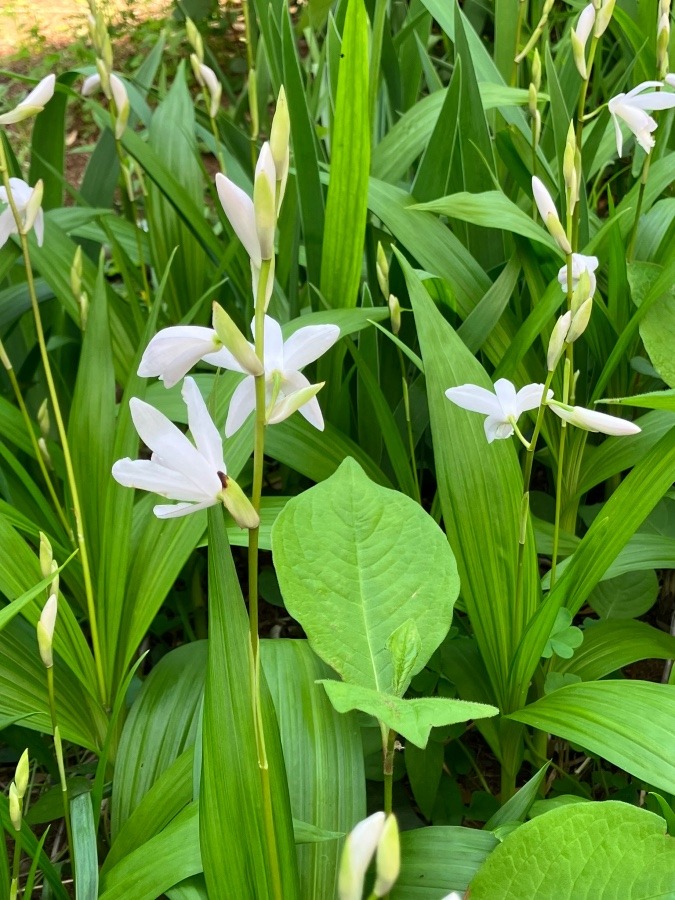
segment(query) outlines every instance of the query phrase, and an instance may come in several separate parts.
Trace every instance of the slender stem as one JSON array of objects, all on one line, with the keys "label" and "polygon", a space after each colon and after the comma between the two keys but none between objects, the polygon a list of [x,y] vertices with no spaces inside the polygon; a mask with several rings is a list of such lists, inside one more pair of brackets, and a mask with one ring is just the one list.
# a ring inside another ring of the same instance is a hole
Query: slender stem
[{"label": "slender stem", "polygon": [[15,832],[12,871],[12,876],[10,886],[10,900],[16,900],[18,895],[18,891],[20,872],[20,866],[22,851],[22,834],[20,830]]},{"label": "slender stem", "polygon": [[[277,900],[283,900],[282,882],[274,821],[269,770],[265,748],[265,742],[260,693],[260,677],[258,587],[259,528],[249,530],[248,565],[248,584],[250,637],[252,656],[252,666],[254,714],[263,799],[263,809],[266,838],[272,880],[273,894]],[[255,418],[252,496],[251,501],[257,513],[260,509],[262,489],[266,416],[266,377],[265,373],[255,378],[256,413]],[[255,306],[254,336],[256,355],[264,361],[264,323],[266,290],[271,268],[271,260],[263,260],[261,269]]]},{"label": "slender stem", "polygon": [[209,117],[210,125],[215,144],[216,156],[220,169],[223,174],[226,172],[225,162],[222,153],[222,149],[219,135],[215,119],[210,114],[210,96],[205,86],[202,89],[202,94],[206,109],[209,113]]},{"label": "slender stem", "polygon": [[100,648],[92,579],[83,523],[83,519],[76,480],[65,426],[51,369],[33,276],[27,238],[23,231],[23,221],[14,201],[9,180],[8,168],[3,145],[0,140],[0,168],[9,203],[17,226],[24,259],[27,285],[31,302],[40,352],[57,429],[61,443],[69,488],[70,488],[77,533],[77,541],[80,553],[95,665],[101,702],[105,705],[107,701],[107,695]]},{"label": "slender stem", "polygon": [[389,730],[384,748],[383,770],[384,782],[384,811],[386,815],[391,814],[392,810],[393,784],[394,759],[395,749],[396,731]]},{"label": "slender stem", "polygon": [[397,351],[401,372],[403,399],[406,422],[410,456],[411,461],[417,501],[421,504],[421,494],[415,455],[415,445],[413,433],[409,399],[408,385],[406,375],[405,363],[401,349],[397,345]]},{"label": "slender stem", "polygon": [[522,27],[525,15],[526,5],[526,0],[519,0],[516,28],[514,61],[513,62],[510,81],[511,86],[516,86],[517,81],[518,63],[516,59],[519,53],[519,47],[521,39]]},{"label": "slender stem", "polygon": [[74,873],[74,846],[72,836],[69,805],[68,791],[60,732],[58,725],[56,711],[54,680],[54,668],[50,665],[47,669],[47,680],[49,704],[55,751],[59,773],[62,799],[68,844],[71,856],[71,865]]},{"label": "slender stem", "polygon": [[[575,134],[577,147],[580,154],[582,154],[582,144],[584,113],[591,74],[599,39],[594,35],[591,40],[589,55],[586,68],[587,78],[583,80],[577,108],[577,121]],[[579,218],[579,204],[576,205],[572,233],[570,239],[573,247],[576,247],[578,242]]]},{"label": "slender stem", "polygon": [[20,387],[13,368],[1,340],[0,343],[0,353],[17,401],[20,410],[39,466],[58,516],[68,536],[74,541],[72,529],[57,495],[51,478],[48,471],[36,437],[33,429],[33,425],[21,393]]}]

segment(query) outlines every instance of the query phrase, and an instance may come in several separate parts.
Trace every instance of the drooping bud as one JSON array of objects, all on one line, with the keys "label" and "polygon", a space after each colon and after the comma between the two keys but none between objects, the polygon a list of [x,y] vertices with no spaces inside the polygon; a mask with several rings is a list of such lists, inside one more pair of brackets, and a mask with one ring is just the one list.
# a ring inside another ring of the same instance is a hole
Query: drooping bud
[{"label": "drooping bud", "polygon": [[559,317],[553,329],[549,342],[547,356],[547,368],[549,372],[554,371],[562,355],[572,318],[572,312],[568,310],[565,314]]},{"label": "drooping bud", "polygon": [[389,264],[382,244],[378,241],[376,256],[376,273],[379,286],[385,299],[389,297]]},{"label": "drooping bud", "polygon": [[236,481],[229,476],[220,474],[223,485],[223,489],[220,496],[224,505],[235,521],[241,528],[253,529],[258,528],[260,521],[258,514],[246,495]]},{"label": "drooping bud", "polygon": [[580,407],[566,404],[553,400],[549,400],[548,405],[563,421],[588,431],[620,436],[635,434],[641,431],[640,427],[628,420]]},{"label": "drooping bud", "polygon": [[264,367],[253,348],[232,319],[219,303],[214,302],[212,324],[222,345],[234,356],[245,372],[255,377],[264,374]]},{"label": "drooping bud", "polygon": [[53,470],[53,463],[45,439],[41,436],[38,440],[38,449],[43,460],[45,464],[48,469]]},{"label": "drooping bud", "polygon": [[596,23],[596,10],[593,3],[589,3],[582,11],[577,21],[576,28],[572,28],[570,33],[574,60],[578,71],[583,80],[588,80],[588,74],[586,65],[585,50],[586,44],[591,33]]},{"label": "drooping bud", "polygon": [[574,316],[579,311],[582,305],[592,298],[595,279],[593,276],[593,286],[591,280],[591,276],[587,269],[581,271],[573,291],[571,303],[571,310]]},{"label": "drooping bud", "polygon": [[573,251],[559,218],[553,199],[541,180],[536,175],[532,179],[532,188],[535,201],[541,217],[551,236],[555,239],[559,246],[565,254],[569,254]]},{"label": "drooping bud", "polygon": [[55,74],[50,74],[41,80],[36,86],[13,110],[0,116],[0,125],[14,124],[36,115],[41,112],[53,96],[55,87]]},{"label": "drooping bud", "polygon": [[577,144],[574,123],[570,122],[564,151],[563,162],[563,173],[566,190],[567,200],[570,216],[573,212],[579,197],[579,183],[577,173],[576,162]]},{"label": "drooping bud", "polygon": [[572,343],[580,337],[586,329],[591,315],[593,304],[593,300],[590,298],[585,301],[573,315],[567,337],[567,343]]},{"label": "drooping bud", "polygon": [[376,880],[372,891],[376,897],[383,897],[391,891],[400,873],[400,845],[398,824],[395,816],[390,813],[385,822],[377,848],[376,859]]},{"label": "drooping bud", "polygon": [[282,84],[279,93],[271,127],[269,143],[276,170],[277,192],[277,211],[279,210],[285,191],[289,168],[290,152],[290,121],[285,91]]},{"label": "drooping bud", "polygon": [[53,667],[53,639],[58,609],[58,600],[56,595],[52,594],[47,601],[37,624],[37,635],[40,655],[43,663],[47,669]]},{"label": "drooping bud", "polygon": [[262,147],[256,168],[253,198],[256,227],[262,259],[271,259],[274,255],[274,240],[276,225],[276,172],[269,144],[265,142]]},{"label": "drooping bud", "polygon": [[338,892],[339,900],[361,900],[366,873],[380,840],[386,819],[386,814],[380,811],[359,822],[346,838],[342,852],[338,880]]},{"label": "drooping bud", "polygon": [[[110,76],[108,70],[101,59],[96,59],[96,65],[100,86],[108,100],[112,97],[110,82]],[[85,86],[89,80],[85,81]]]},{"label": "drooping bud", "polygon": [[185,22],[186,31],[188,40],[194,51],[200,63],[203,62],[204,56],[203,42],[202,37],[197,27],[191,18],[186,17]]},{"label": "drooping bud", "polygon": [[22,804],[18,794],[17,788],[14,782],[11,782],[9,789],[9,812],[12,825],[16,832],[20,832],[22,825]]},{"label": "drooping bud", "polygon": [[51,544],[48,538],[41,530],[39,533],[39,556],[41,573],[43,578],[47,578],[51,575],[52,571],[53,552]]},{"label": "drooping bud", "polygon": [[22,800],[25,795],[28,786],[30,771],[29,756],[27,748],[21,756],[17,765],[15,773],[15,778],[14,782],[19,800]]},{"label": "drooping bud", "polygon": [[615,4],[615,0],[603,0],[602,4],[596,15],[594,32],[594,36],[597,38],[601,37],[609,25],[613,14]]},{"label": "drooping bud", "polygon": [[389,307],[392,332],[396,335],[399,333],[401,325],[401,308],[398,299],[395,295],[391,294],[390,293],[388,303]]}]

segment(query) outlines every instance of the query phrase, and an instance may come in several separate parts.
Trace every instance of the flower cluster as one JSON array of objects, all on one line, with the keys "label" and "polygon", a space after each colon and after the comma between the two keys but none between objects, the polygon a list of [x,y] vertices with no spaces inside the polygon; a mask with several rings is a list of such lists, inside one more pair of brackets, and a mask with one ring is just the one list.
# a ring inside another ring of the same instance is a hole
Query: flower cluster
[{"label": "flower cluster", "polygon": [[[282,89],[269,143],[264,143],[256,169],[253,199],[220,172],[216,177],[217,192],[231,225],[250,257],[253,289],[258,312],[251,326],[255,337],[258,316],[262,325],[262,358],[220,304],[214,304],[212,328],[188,325],[165,328],[152,338],[142,356],[137,374],[143,377],[158,377],[168,389],[184,379],[182,391],[194,444],[161,412],[136,397],[130,401],[132,420],[142,440],[152,452],[151,459],[117,460],[111,473],[121,485],[149,490],[179,503],[155,506],[154,513],[161,518],[178,517],[222,502],[242,527],[256,528],[259,516],[234,480],[227,473],[220,436],[195,381],[186,374],[201,361],[245,376],[232,394],[224,432],[230,438],[256,409],[256,381],[264,379],[265,399],[264,424],[278,424],[297,411],[319,431],[325,426],[316,395],[324,383],[311,384],[301,370],[328,350],[339,339],[340,331],[336,325],[316,325],[299,328],[284,342],[280,324],[265,313],[272,291],[275,230],[278,210],[285,188],[289,164],[287,111]],[[262,296],[258,297],[263,270],[266,263]]]}]

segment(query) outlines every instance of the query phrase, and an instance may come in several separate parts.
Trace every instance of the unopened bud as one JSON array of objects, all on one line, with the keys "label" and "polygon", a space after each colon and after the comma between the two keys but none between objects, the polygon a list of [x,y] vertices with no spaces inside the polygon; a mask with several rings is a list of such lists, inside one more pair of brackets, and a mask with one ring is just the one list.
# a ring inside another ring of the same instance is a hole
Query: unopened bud
[{"label": "unopened bud", "polygon": [[72,294],[77,301],[82,291],[82,273],[83,269],[82,256],[82,249],[81,245],[78,245],[73,258],[70,271],[70,282]]},{"label": "unopened bud", "polygon": [[59,588],[60,581],[58,571],[58,563],[54,560],[52,560],[51,567],[51,573],[53,577],[50,588],[50,593],[54,594],[58,596]]},{"label": "unopened bud", "polygon": [[21,756],[17,765],[15,773],[15,778],[14,782],[19,800],[22,800],[25,795],[28,785],[30,771],[29,756],[27,748]]},{"label": "unopened bud", "polygon": [[100,57],[108,73],[111,73],[113,69],[113,51],[111,41],[107,29],[102,37],[100,53]]},{"label": "unopened bud", "polygon": [[596,15],[594,32],[594,36],[597,38],[601,37],[609,25],[613,14],[615,4],[615,0],[604,0]]},{"label": "unopened bud", "polygon": [[359,822],[349,834],[346,839],[343,847],[340,864],[338,880],[338,892],[339,900],[361,900],[366,873],[380,840],[386,819],[385,813],[380,811]]},{"label": "unopened bud", "polygon": [[47,468],[53,470],[53,463],[45,439],[41,436],[38,440],[38,449],[43,460]]},{"label": "unopened bud", "polygon": [[96,67],[100,81],[100,85],[103,92],[108,100],[111,98],[110,76],[108,70],[101,59],[96,59]]},{"label": "unopened bud", "polygon": [[235,521],[241,528],[253,529],[258,528],[260,521],[258,514],[246,495],[236,481],[229,476],[220,474],[223,487],[220,496],[224,505]]},{"label": "unopened bud", "polygon": [[567,337],[567,343],[572,343],[580,337],[586,329],[591,315],[593,304],[593,300],[589,299],[584,302],[573,316]]},{"label": "unopened bud", "polygon": [[379,286],[381,291],[385,298],[389,296],[389,263],[384,249],[380,241],[378,242],[376,254],[376,273]]},{"label": "unopened bud", "polygon": [[46,668],[51,668],[53,665],[53,639],[58,609],[58,600],[56,594],[51,594],[44,607],[37,625],[37,635],[39,650],[42,661]]},{"label": "unopened bud", "polygon": [[38,410],[37,415],[38,424],[43,437],[48,437],[50,429],[50,421],[48,405],[48,401],[45,397]]},{"label": "unopened bud", "polygon": [[582,11],[576,24],[576,27],[571,29],[570,35],[571,39],[574,60],[578,71],[583,80],[588,80],[588,74],[586,65],[585,50],[588,39],[595,25],[597,12],[595,4],[589,4]]},{"label": "unopened bud", "polygon": [[401,325],[401,308],[398,299],[395,295],[391,294],[389,296],[388,302],[392,332],[396,335],[399,333]]},{"label": "unopened bud", "polygon": [[186,17],[185,24],[188,41],[192,47],[200,63],[203,62],[204,55],[203,42],[202,37],[197,27],[190,17]]},{"label": "unopened bud", "polygon": [[251,121],[251,136],[252,140],[257,139],[259,132],[259,119],[257,89],[257,76],[256,71],[253,67],[249,72],[248,79],[248,90],[249,110]]},{"label": "unopened bud", "polygon": [[534,117],[537,110],[537,105],[538,99],[536,86],[531,82],[529,86],[528,93],[528,105],[529,111],[531,116]]},{"label": "unopened bud", "polygon": [[79,296],[79,307],[81,328],[82,332],[86,330],[87,323],[88,319],[89,305],[88,295],[84,292]]},{"label": "unopened bud", "polygon": [[566,339],[572,319],[572,312],[568,310],[565,314],[559,317],[553,329],[549,342],[547,356],[547,367],[549,372],[554,371],[562,355],[564,348]]},{"label": "unopened bud", "polygon": [[595,275],[591,281],[591,275],[587,269],[582,269],[578,277],[577,282],[572,294],[571,303],[571,310],[574,316],[586,301],[592,298],[595,287]]},{"label": "unopened bud", "polygon": [[261,250],[261,256],[263,260],[272,258],[274,254],[274,239],[276,224],[276,172],[269,145],[266,141],[262,148],[256,168],[253,197],[256,227]]},{"label": "unopened bud", "polygon": [[247,373],[255,377],[264,374],[264,368],[254,349],[229,315],[220,304],[214,301],[212,323],[222,345],[228,350]]},{"label": "unopened bud", "polygon": [[39,556],[41,573],[43,578],[49,577],[52,572],[53,550],[50,542],[48,538],[41,530],[39,533]]},{"label": "unopened bud", "polygon": [[16,832],[20,832],[22,825],[22,804],[18,794],[17,788],[14,782],[11,782],[9,789],[9,813],[11,822],[13,827]]},{"label": "unopened bud", "polygon": [[664,79],[669,69],[669,52],[668,54],[670,31],[670,18],[669,14],[662,14],[659,23],[657,33],[657,64],[658,78]]},{"label": "unopened bud", "polygon": [[376,856],[376,880],[372,891],[376,897],[383,897],[391,891],[400,873],[400,845],[398,824],[395,816],[391,813],[386,819],[378,845]]},{"label": "unopened bud", "polygon": [[123,135],[127,125],[130,109],[130,105],[127,91],[125,86],[121,79],[115,74],[110,74],[110,86],[112,95],[115,105],[116,118],[115,119],[115,136],[118,141]]},{"label": "unopened bud", "polygon": [[540,54],[537,48],[535,48],[532,61],[531,70],[531,80],[537,92],[541,89],[541,80],[542,70]]},{"label": "unopened bud", "polygon": [[25,211],[22,232],[24,234],[28,234],[34,225],[41,208],[44,190],[44,184],[41,178],[36,183],[28,200]]},{"label": "unopened bud", "polygon": [[269,143],[276,170],[277,192],[277,210],[279,209],[285,190],[288,175],[290,155],[290,121],[285,91],[283,84],[280,89],[271,128]]},{"label": "unopened bud", "polygon": [[536,175],[532,179],[532,188],[535,201],[541,217],[550,234],[556,241],[565,254],[569,254],[573,251],[559,218],[553,199],[541,180]]}]

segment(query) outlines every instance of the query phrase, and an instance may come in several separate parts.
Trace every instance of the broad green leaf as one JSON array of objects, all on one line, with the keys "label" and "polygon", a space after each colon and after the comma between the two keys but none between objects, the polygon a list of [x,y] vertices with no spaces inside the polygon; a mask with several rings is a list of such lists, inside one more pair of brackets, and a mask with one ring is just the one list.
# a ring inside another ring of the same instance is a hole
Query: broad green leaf
[{"label": "broad green leaf", "polygon": [[462,192],[413,206],[412,208],[437,213],[488,228],[494,228],[496,223],[500,229],[519,234],[543,245],[560,256],[560,252],[550,235],[527,214],[500,191],[493,190],[480,193],[472,193]]},{"label": "broad green leaf", "polygon": [[133,896],[135,900],[153,900],[181,881],[202,871],[202,863],[199,838],[199,808],[197,803],[191,803],[170,822],[161,832],[133,850],[108,871],[102,879],[99,900],[128,900]]},{"label": "broad green leaf", "polygon": [[[209,516],[209,649],[203,709],[202,766],[200,797],[201,812],[199,829],[204,872],[209,895],[217,896],[224,883],[235,897],[273,897],[263,815],[263,794],[253,713],[249,626],[241,590],[228,544],[223,514],[220,508],[210,508]],[[284,898],[295,900],[299,895],[297,866],[286,777],[275,712],[262,671],[259,682],[274,824]]]},{"label": "broad green leaf", "polygon": [[521,634],[537,603],[538,581],[533,535],[530,527],[525,545],[523,591],[522,597],[515,598],[518,531],[522,490],[522,478],[514,446],[508,440],[487,444],[481,417],[461,409],[446,399],[444,392],[447,388],[469,382],[491,388],[492,384],[481,365],[464,346],[450,325],[443,319],[407,262],[399,255],[413,307],[424,362],[440,500],[445,528],[458,561],[463,598],[498,701],[505,704],[507,675],[511,658]]},{"label": "broad green leaf", "polygon": [[510,718],[571,741],[600,756],[634,776],[670,793],[675,792],[675,760],[672,753],[672,724],[675,713],[675,686],[641,681],[601,681],[570,684],[511,714]]},{"label": "broad green leaf", "polygon": [[425,749],[432,728],[497,715],[499,711],[495,707],[451,698],[437,697],[404,699],[359,685],[331,680],[321,680],[333,705],[341,713],[358,710],[373,716],[420,748]]},{"label": "broad green leaf", "polygon": [[[455,560],[442,532],[430,516],[412,499],[372,483],[354,460],[346,459],[332,477],[290,501],[276,521],[272,534],[274,560],[286,608],[301,624],[315,652],[347,681],[384,692],[392,690],[393,662],[386,645],[391,633],[413,617],[421,637],[420,653],[409,675],[419,673],[448,631],[459,586]],[[418,553],[422,545],[426,555]]]},{"label": "broad green leaf", "polygon": [[606,399],[600,400],[597,402],[616,404],[653,409],[663,409],[671,412],[675,412],[675,389],[671,390],[654,391],[627,397]]},{"label": "broad green leaf", "polygon": [[301,897],[332,897],[336,895],[337,878],[342,842],[324,843],[336,837],[341,837],[366,815],[364,767],[360,728],[354,716],[337,714],[316,679],[330,677],[330,670],[312,651],[305,640],[262,640],[261,645],[262,663],[274,702],[278,720],[288,780],[296,843],[309,844],[297,849]]},{"label": "broad green leaf", "polygon": [[76,896],[77,900],[86,900],[98,896],[99,873],[96,831],[93,814],[91,796],[88,790],[72,798],[70,805],[71,825],[73,840],[73,849],[75,857],[75,874]]},{"label": "broad green leaf", "polygon": [[596,681],[630,664],[643,659],[665,659],[675,658],[675,637],[644,622],[615,619],[593,623],[584,629],[584,641],[570,660],[557,660],[554,667],[558,672],[575,674],[585,681]]},{"label": "broad green leaf", "polygon": [[615,800],[601,803],[578,803],[553,809],[520,827],[495,848],[470,884],[471,900],[519,900],[526,897],[554,897],[558,900],[594,900],[599,897],[646,898],[664,897],[671,893],[675,868],[675,843],[667,838],[664,819],[652,813]]},{"label": "broad green leaf", "polygon": [[370,122],[368,108],[368,22],[364,0],[349,0],[344,29],[333,130],[331,136],[332,150],[321,266],[321,292],[331,306],[356,306],[362,266],[363,242],[367,211],[367,187],[370,164]]},{"label": "broad green leaf", "polygon": [[405,831],[401,835],[401,854],[402,862],[400,876],[391,893],[392,900],[436,900],[453,890],[464,892],[472,878],[498,843],[497,838],[489,832],[471,828],[452,826],[434,826]]},{"label": "broad green leaf", "polygon": [[111,830],[114,843],[120,831],[164,773],[174,765],[196,741],[204,684],[207,646],[205,641],[198,641],[177,648],[165,655],[152,670],[135,700],[123,728],[116,760],[112,799]]},{"label": "broad green leaf", "polygon": [[629,571],[611,578],[603,579],[593,590],[589,596],[588,602],[592,609],[603,619],[631,619],[645,614],[655,604],[659,591],[658,577],[652,568],[641,571]]}]

